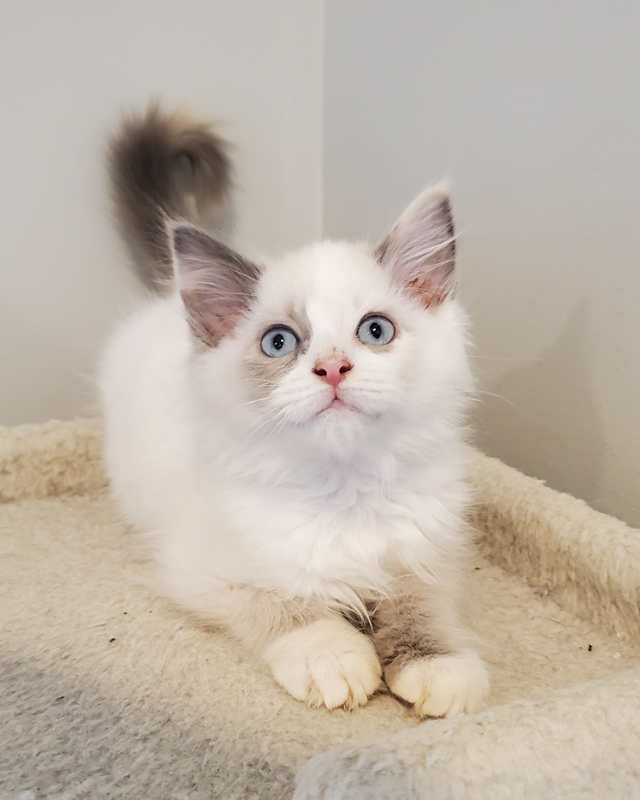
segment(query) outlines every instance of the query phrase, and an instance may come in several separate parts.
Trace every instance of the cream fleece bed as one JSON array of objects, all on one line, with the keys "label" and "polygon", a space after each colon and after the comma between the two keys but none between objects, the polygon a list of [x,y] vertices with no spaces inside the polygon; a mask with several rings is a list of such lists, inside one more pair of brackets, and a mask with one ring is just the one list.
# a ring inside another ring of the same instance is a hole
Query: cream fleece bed
[{"label": "cream fleece bed", "polygon": [[478,454],[473,473],[479,502],[475,521],[486,557],[478,560],[473,587],[475,624],[485,644],[493,685],[489,708],[476,716],[418,723],[402,705],[383,694],[356,712],[309,710],[276,687],[264,666],[249,662],[241,648],[217,631],[206,630],[155,592],[150,565],[135,535],[121,523],[108,495],[100,463],[101,427],[96,421],[58,422],[0,430],[0,675],[0,800],[73,800],[77,798],[306,800],[438,798],[442,800],[520,798],[640,798],[640,533],[493,460]]}]

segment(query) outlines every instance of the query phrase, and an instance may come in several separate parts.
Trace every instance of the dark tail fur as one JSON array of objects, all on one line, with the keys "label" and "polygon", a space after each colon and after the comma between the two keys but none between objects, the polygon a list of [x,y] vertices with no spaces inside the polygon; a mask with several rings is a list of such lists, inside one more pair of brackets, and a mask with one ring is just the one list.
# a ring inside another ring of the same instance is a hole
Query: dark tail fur
[{"label": "dark tail fur", "polygon": [[132,254],[136,271],[147,286],[161,291],[172,276],[171,256],[167,229],[167,219],[187,221],[209,230],[218,227],[231,184],[231,167],[227,152],[228,144],[213,132],[209,125],[192,120],[179,113],[166,113],[153,104],[145,114],[128,117],[109,145],[109,161],[112,189],[122,234]]}]

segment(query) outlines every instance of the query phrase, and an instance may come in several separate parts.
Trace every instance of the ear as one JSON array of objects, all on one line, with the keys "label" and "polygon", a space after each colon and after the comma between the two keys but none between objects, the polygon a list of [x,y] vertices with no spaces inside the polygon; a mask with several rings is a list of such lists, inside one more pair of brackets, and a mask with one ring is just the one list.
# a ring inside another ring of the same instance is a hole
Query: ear
[{"label": "ear", "polygon": [[170,229],[170,235],[176,281],[188,315],[188,320],[195,335],[208,346],[216,346],[222,338],[232,333],[240,317],[247,311],[255,297],[255,288],[259,275],[258,267],[198,229],[185,225],[179,225]]},{"label": "ear", "polygon": [[414,297],[420,300],[425,307],[437,306],[455,290],[455,234],[447,185],[440,184],[426,190],[416,198],[401,216],[391,232],[375,251],[375,257],[380,263],[391,271],[394,281]]}]

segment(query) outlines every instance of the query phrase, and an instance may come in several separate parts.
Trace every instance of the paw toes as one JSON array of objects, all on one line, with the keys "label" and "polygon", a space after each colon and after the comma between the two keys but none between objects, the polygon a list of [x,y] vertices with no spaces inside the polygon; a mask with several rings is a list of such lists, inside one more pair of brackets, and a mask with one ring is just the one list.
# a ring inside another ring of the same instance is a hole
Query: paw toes
[{"label": "paw toes", "polygon": [[351,709],[367,704],[368,698],[380,687],[382,671],[375,649],[370,640],[345,622],[325,620],[287,634],[268,648],[264,655],[272,669],[275,679],[296,699],[308,702],[310,707],[344,708]]},{"label": "paw toes", "polygon": [[473,653],[463,655],[447,656],[420,659],[409,663],[393,681],[389,687],[393,694],[412,704],[416,713],[421,717],[449,717],[465,713],[475,713],[482,709],[489,687],[489,682],[485,667],[480,658]]},{"label": "paw toes", "polygon": [[320,660],[312,672],[314,693],[319,699],[318,706],[324,705],[330,710],[347,704],[350,698],[350,686],[341,671],[339,662],[335,658]]}]

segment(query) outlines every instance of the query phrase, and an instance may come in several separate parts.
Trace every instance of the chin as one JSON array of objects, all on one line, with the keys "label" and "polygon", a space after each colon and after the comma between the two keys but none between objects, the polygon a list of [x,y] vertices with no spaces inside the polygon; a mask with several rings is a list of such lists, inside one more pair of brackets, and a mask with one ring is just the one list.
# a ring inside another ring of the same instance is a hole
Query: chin
[{"label": "chin", "polygon": [[314,436],[319,446],[333,454],[345,456],[360,447],[366,435],[370,421],[367,415],[350,406],[343,405],[329,407],[316,416],[311,425]]}]

